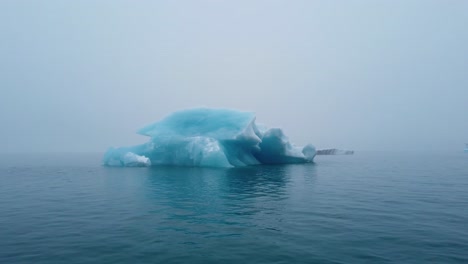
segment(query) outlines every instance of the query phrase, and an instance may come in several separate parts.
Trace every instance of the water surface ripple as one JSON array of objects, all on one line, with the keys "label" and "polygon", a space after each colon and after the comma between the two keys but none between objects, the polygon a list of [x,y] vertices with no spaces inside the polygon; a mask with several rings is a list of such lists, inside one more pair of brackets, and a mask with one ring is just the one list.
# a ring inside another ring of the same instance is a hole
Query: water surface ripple
[{"label": "water surface ripple", "polygon": [[0,263],[346,263],[468,263],[468,154],[420,154],[359,153],[353,156],[318,156],[315,164],[275,166],[260,166],[226,169],[161,167],[155,168],[110,168],[101,166],[99,155],[90,154],[10,156],[1,158],[0,167]]}]

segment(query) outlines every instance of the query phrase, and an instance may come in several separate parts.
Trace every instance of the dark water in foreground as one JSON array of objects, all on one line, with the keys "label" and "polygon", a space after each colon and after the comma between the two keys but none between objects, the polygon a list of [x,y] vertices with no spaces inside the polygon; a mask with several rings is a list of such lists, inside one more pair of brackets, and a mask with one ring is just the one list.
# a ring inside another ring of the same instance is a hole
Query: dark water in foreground
[{"label": "dark water in foreground", "polygon": [[2,158],[0,164],[0,263],[468,263],[468,154],[410,154],[358,153],[353,156],[318,156],[315,164],[220,169],[182,168],[167,167],[155,168],[109,168],[100,166],[100,155],[17,155]]}]

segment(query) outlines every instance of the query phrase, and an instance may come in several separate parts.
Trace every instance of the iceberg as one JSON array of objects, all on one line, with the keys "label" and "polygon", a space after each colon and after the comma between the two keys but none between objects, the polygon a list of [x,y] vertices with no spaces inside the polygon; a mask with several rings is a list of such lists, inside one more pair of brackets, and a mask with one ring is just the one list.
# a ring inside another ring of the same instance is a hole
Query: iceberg
[{"label": "iceberg", "polygon": [[318,155],[353,155],[355,151],[351,150],[333,149],[320,149],[316,151],[317,156]]},{"label": "iceberg", "polygon": [[166,165],[208,167],[240,167],[252,165],[269,164],[311,163],[316,155],[316,148],[310,144],[303,147],[299,147],[292,144],[280,128],[267,128],[255,123],[256,118],[255,113],[226,109],[197,108],[174,112],[160,121],[149,125],[139,130],[139,134],[150,137],[149,142],[140,145],[129,147],[111,148],[105,153],[103,163],[108,166],[133,167]]}]

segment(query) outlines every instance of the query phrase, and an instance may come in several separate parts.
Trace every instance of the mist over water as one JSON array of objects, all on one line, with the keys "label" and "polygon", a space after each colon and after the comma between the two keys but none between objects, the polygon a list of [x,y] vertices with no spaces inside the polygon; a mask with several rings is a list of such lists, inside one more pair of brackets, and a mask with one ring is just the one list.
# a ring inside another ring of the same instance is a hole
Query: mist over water
[{"label": "mist over water", "polygon": [[270,127],[279,127],[300,146],[312,142],[316,147],[364,150],[459,151],[468,141],[468,125],[466,121],[468,90],[467,64],[468,60],[467,1],[379,1],[365,0],[340,2],[328,1],[138,1],[84,1],[0,1],[0,58],[0,124],[0,152],[72,152],[103,151],[112,146],[128,146],[143,143],[146,139],[133,133],[139,128],[156,121],[177,110],[203,106],[235,109],[255,112],[259,120]]}]

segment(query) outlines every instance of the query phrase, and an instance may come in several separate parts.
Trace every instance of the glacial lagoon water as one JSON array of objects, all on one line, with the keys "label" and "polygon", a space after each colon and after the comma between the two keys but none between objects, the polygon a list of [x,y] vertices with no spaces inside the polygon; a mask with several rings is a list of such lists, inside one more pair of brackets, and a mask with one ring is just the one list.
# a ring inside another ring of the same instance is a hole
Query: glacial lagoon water
[{"label": "glacial lagoon water", "polygon": [[314,164],[280,165],[264,165],[241,168],[220,169],[171,167],[113,168],[101,166],[101,154],[19,154],[4,156],[0,159],[0,263],[453,263],[468,263],[468,155],[464,153],[427,154],[407,153],[357,153],[351,156],[316,156]]}]

